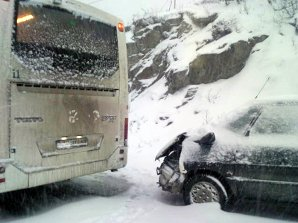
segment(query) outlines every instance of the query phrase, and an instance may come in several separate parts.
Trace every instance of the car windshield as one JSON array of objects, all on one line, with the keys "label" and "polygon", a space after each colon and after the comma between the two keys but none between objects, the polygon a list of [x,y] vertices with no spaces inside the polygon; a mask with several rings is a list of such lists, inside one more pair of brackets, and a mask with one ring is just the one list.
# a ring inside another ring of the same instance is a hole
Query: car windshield
[{"label": "car windshield", "polygon": [[87,76],[108,77],[114,74],[119,68],[118,57],[118,47],[116,27],[106,24],[78,14],[74,14],[66,10],[50,6],[36,5],[25,2],[19,2],[18,9],[17,22],[14,46],[14,51],[23,64],[31,70],[42,73],[51,74],[57,74]]},{"label": "car windshield", "polygon": [[298,122],[297,105],[294,103],[282,103],[280,104],[269,104],[263,105],[253,106],[243,111],[243,110],[235,115],[235,118],[228,122],[227,128],[234,132],[248,136],[251,134],[257,135],[258,134],[273,134],[294,135],[298,135]]},{"label": "car windshield", "polygon": [[297,112],[298,108],[297,104],[291,103],[280,104],[274,105],[264,106],[263,111],[253,127],[251,129],[251,134],[258,135],[268,135],[272,134],[285,135],[294,135],[298,136],[298,114]]},{"label": "car windshield", "polygon": [[231,117],[225,122],[228,129],[229,129],[236,133],[245,135],[246,132],[251,128],[250,125],[254,125],[254,121],[260,112],[261,111],[261,107],[259,106],[252,106],[254,107],[247,108],[243,108],[238,110],[234,112],[233,117]]}]

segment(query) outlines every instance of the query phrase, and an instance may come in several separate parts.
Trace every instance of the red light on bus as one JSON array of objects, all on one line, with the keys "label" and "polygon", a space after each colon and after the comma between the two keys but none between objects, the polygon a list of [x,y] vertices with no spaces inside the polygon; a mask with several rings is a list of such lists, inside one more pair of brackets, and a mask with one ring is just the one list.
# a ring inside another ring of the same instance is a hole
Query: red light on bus
[{"label": "red light on bus", "polygon": [[17,24],[19,24],[30,20],[34,19],[34,16],[32,15],[27,15],[22,17],[21,17],[17,19]]},{"label": "red light on bus", "polygon": [[118,24],[118,29],[120,32],[124,32],[125,28],[124,24],[120,22]]},{"label": "red light on bus", "polygon": [[129,122],[128,124],[128,118],[125,118],[124,125],[124,136],[125,146],[127,146],[128,134],[128,126]]}]

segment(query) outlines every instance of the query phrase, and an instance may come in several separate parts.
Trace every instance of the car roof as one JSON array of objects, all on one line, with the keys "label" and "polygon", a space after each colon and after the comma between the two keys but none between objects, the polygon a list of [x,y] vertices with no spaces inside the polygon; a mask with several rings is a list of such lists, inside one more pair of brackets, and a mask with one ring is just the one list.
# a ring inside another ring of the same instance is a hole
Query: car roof
[{"label": "car roof", "polygon": [[256,105],[290,105],[288,104],[294,105],[298,105],[298,96],[294,96],[296,95],[292,96],[283,96],[273,97],[258,99],[256,99],[249,104]]}]

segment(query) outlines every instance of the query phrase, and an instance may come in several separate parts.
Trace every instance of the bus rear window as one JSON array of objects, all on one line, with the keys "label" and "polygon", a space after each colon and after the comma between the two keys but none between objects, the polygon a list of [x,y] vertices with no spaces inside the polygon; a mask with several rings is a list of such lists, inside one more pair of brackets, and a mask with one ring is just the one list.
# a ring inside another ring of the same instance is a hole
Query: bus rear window
[{"label": "bus rear window", "polygon": [[75,14],[59,8],[47,6],[33,5],[24,2],[18,4],[17,23],[14,45],[14,52],[25,66],[34,71],[51,75],[55,74],[72,76],[87,76],[103,78],[112,76],[119,68],[117,32],[116,27]]}]

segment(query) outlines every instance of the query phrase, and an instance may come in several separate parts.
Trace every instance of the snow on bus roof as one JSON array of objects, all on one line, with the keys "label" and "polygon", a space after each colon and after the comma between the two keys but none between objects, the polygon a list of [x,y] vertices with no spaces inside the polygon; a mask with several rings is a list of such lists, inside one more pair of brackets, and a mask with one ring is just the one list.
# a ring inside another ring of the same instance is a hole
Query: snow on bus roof
[{"label": "snow on bus roof", "polygon": [[24,3],[37,4],[37,5],[41,4],[45,4],[60,7],[70,11],[77,16],[94,20],[108,24],[114,26],[118,24],[120,22],[123,20],[107,12],[102,10],[97,7],[91,6],[91,5],[81,1],[75,0],[70,0],[66,1],[62,0],[61,3],[55,3],[54,0],[25,0]]}]

